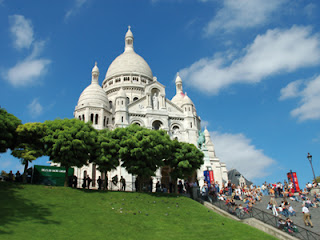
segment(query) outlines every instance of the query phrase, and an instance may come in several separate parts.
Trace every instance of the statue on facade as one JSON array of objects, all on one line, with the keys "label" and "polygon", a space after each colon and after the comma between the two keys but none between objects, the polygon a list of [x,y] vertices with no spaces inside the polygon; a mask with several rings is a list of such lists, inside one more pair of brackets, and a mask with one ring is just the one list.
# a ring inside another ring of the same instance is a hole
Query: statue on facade
[{"label": "statue on facade", "polygon": [[156,93],[155,92],[152,99],[153,101],[153,109],[158,109],[158,97]]},{"label": "statue on facade", "polygon": [[205,136],[204,132],[200,131],[199,130],[198,136],[199,134],[197,142],[198,143],[198,147],[201,149],[205,142]]}]

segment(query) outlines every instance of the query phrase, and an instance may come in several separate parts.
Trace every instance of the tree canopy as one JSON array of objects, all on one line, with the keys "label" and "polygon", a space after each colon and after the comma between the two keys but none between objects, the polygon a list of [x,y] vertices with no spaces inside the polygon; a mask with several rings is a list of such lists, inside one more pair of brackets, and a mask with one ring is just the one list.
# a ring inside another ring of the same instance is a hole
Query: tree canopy
[{"label": "tree canopy", "polygon": [[77,119],[57,119],[52,121],[47,121],[44,123],[46,126],[46,136],[44,137],[44,141],[46,152],[52,162],[59,163],[61,166],[66,168],[65,182],[64,186],[68,186],[68,169],[73,166],[80,167],[87,164],[91,160],[91,156],[95,156],[94,151],[96,148],[97,141],[96,140],[97,136],[97,132],[90,123],[85,123]]},{"label": "tree canopy", "polygon": [[11,154],[17,158],[21,159],[21,163],[25,165],[23,177],[23,182],[26,183],[26,172],[28,168],[28,163],[44,155],[44,147],[42,139],[45,135],[46,129],[45,125],[41,123],[26,123],[18,126],[16,130],[17,134],[17,145],[13,150]]},{"label": "tree canopy", "polygon": [[8,148],[10,149],[14,149],[16,142],[17,137],[16,128],[21,124],[21,120],[16,117],[12,114],[8,113],[4,108],[0,108],[0,153],[2,152],[6,152]]},{"label": "tree canopy", "polygon": [[128,172],[141,178],[145,179],[151,176],[154,176],[156,170],[164,164],[164,159],[168,158],[170,154],[170,143],[171,141],[168,134],[164,131],[160,130],[155,131],[141,127],[135,124],[125,128],[118,128],[113,131],[113,137],[119,140],[120,146],[119,156],[122,162],[122,167],[125,167]]},{"label": "tree canopy", "polygon": [[113,133],[109,130],[106,129],[98,131],[97,140],[96,150],[93,152],[96,154],[94,162],[98,165],[98,169],[102,172],[106,172],[116,168],[119,164],[119,151],[120,147],[118,139],[113,138]]},{"label": "tree canopy", "polygon": [[192,175],[196,169],[200,168],[200,167],[203,163],[203,159],[204,155],[197,147],[192,144],[183,142],[178,142],[177,140],[173,140],[172,143],[172,153],[165,163],[171,168],[170,174],[172,178],[176,180],[176,179],[180,178],[183,179],[192,176]]}]

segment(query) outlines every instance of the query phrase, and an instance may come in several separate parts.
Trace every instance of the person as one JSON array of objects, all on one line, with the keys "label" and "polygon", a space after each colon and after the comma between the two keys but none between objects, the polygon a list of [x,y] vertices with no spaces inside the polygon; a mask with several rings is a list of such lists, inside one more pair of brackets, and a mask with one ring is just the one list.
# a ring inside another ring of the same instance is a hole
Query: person
[{"label": "person", "polygon": [[72,183],[72,187],[75,188],[77,188],[77,176],[75,175],[73,175]]},{"label": "person", "polygon": [[89,176],[88,174],[86,179],[87,181],[87,187],[89,190],[90,186],[90,185],[92,181],[90,177]]},{"label": "person", "polygon": [[99,176],[97,180],[98,185],[98,189],[101,190],[102,189],[103,179],[102,181],[101,176]]},{"label": "person", "polygon": [[17,182],[21,182],[21,175],[19,171],[19,169],[15,175],[16,175],[15,181]]},{"label": "person", "polygon": [[85,176],[84,175],[83,180],[82,188],[86,188],[87,177]]},{"label": "person", "polygon": [[232,185],[231,180],[228,180],[227,186],[228,190],[228,196],[231,196],[232,194]]},{"label": "person", "polygon": [[161,192],[161,186],[159,181],[157,181],[156,186],[156,192]]},{"label": "person", "polygon": [[183,185],[181,180],[179,180],[178,189],[178,191],[181,195],[183,192]]},{"label": "person", "polygon": [[8,175],[8,179],[11,183],[13,180],[13,174],[11,170]]},{"label": "person", "polygon": [[126,181],[123,177],[122,175],[120,180],[121,186],[121,190],[124,191],[125,191],[126,185]]},{"label": "person", "polygon": [[218,181],[216,181],[215,186],[216,195],[217,193],[218,195],[220,191],[220,187]]},{"label": "person", "polygon": [[313,225],[310,218],[310,214],[309,209],[304,205],[306,204],[302,204],[302,209],[303,217],[305,225],[306,226],[310,225],[311,227],[312,229],[313,227]]},{"label": "person", "polygon": [[201,195],[204,200],[207,200],[208,194],[208,186],[206,181],[204,181],[204,184],[201,189]]}]

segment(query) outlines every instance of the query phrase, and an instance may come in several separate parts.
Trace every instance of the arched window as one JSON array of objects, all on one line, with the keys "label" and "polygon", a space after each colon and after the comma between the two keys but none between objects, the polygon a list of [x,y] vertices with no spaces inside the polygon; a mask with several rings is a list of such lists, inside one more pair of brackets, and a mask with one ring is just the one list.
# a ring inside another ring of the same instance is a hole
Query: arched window
[{"label": "arched window", "polygon": [[82,120],[85,121],[85,115],[83,113],[82,117]]},{"label": "arched window", "polygon": [[107,126],[109,123],[109,118],[107,118]]},{"label": "arched window", "polygon": [[190,122],[190,128],[192,128],[192,122]]},{"label": "arched window", "polygon": [[138,97],[134,97],[133,100],[134,101],[138,100]]},{"label": "arched window", "polygon": [[91,118],[90,119],[93,124],[94,122],[94,114],[91,114]]},{"label": "arched window", "polygon": [[127,104],[131,103],[130,102],[130,100],[128,96],[127,98]]},{"label": "arched window", "polygon": [[112,104],[112,101],[109,101],[109,106],[111,110],[113,106]]},{"label": "arched window", "polygon": [[79,118],[80,121],[81,119],[81,115],[80,114],[78,118]]},{"label": "arched window", "polygon": [[121,120],[122,124],[124,119],[122,115]]},{"label": "arched window", "polygon": [[162,122],[158,120],[157,120],[153,122],[152,127],[153,130],[159,130],[161,128],[162,124]]},{"label": "arched window", "polygon": [[122,106],[124,103],[123,99],[121,102]]},{"label": "arched window", "polygon": [[106,117],[104,117],[103,124],[104,128],[106,125]]},{"label": "arched window", "polygon": [[97,113],[95,116],[95,124],[98,124],[98,119],[99,117]]}]

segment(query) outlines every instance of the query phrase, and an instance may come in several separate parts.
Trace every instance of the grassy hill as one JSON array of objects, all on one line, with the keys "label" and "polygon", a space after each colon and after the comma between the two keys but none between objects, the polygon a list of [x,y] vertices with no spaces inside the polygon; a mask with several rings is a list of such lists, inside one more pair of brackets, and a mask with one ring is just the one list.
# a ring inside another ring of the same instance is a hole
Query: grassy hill
[{"label": "grassy hill", "polygon": [[223,217],[211,211],[200,204],[188,198],[165,194],[130,193],[118,192],[102,192],[91,190],[82,190],[60,187],[51,187],[39,185],[19,185],[0,182],[0,239],[10,240],[27,239],[56,239],[89,239],[169,239],[260,239],[276,239],[249,226]]}]

